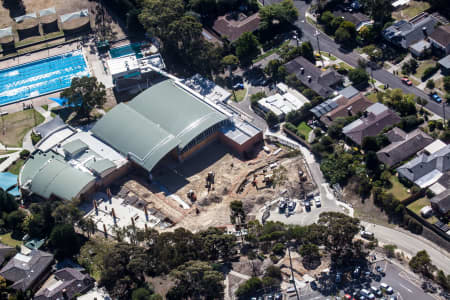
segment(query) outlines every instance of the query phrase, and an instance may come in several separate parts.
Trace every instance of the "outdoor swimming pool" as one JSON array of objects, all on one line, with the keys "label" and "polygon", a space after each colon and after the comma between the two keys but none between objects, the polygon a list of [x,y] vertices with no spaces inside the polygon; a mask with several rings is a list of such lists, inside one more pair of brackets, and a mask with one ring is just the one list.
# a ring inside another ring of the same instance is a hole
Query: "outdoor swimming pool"
[{"label": "outdoor swimming pool", "polygon": [[123,57],[121,56],[129,55],[134,53],[135,54],[137,58],[142,58],[141,47],[141,43],[137,42],[138,43],[134,43],[115,48],[110,49],[109,51],[112,58]]},{"label": "outdoor swimming pool", "polygon": [[2,70],[0,70],[0,106],[50,93],[56,91],[69,87],[73,77],[89,76],[88,67],[81,51],[78,50],[73,52],[67,53],[60,55]]}]

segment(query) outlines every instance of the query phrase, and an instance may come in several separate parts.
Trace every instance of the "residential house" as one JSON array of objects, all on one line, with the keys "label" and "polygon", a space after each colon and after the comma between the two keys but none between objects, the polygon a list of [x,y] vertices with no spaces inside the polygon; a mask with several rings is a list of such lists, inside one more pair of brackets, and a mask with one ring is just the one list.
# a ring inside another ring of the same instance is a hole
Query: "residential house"
[{"label": "residential house", "polygon": [[450,54],[440,60],[438,62],[441,68],[442,74],[445,75],[450,75]]},{"label": "residential house", "polygon": [[299,56],[285,64],[286,69],[289,74],[293,74],[306,86],[317,93],[319,95],[325,98],[332,96],[334,92],[333,88],[341,84],[343,79],[343,77],[332,69],[330,69],[323,71],[317,67],[312,63],[303,57]]},{"label": "residential house", "polygon": [[373,104],[373,103],[362,94],[358,94],[358,95],[350,99],[341,105],[325,114],[320,118],[321,122],[327,126],[327,127],[331,125],[337,118],[344,118],[350,116],[354,116],[364,111]]},{"label": "residential house", "polygon": [[400,122],[401,118],[393,111],[384,105],[380,103],[375,103],[368,107],[366,111],[364,111],[362,117],[349,124],[343,128],[344,135],[358,145],[361,145],[364,137],[371,136],[375,136],[388,126],[391,126],[399,122]]},{"label": "residential house", "polygon": [[450,189],[447,189],[447,190],[435,196],[431,199],[430,198],[431,205],[434,211],[439,215],[447,215],[450,210]]},{"label": "residential house", "polygon": [[357,31],[361,30],[364,27],[373,24],[373,22],[369,16],[359,12],[353,13],[355,12],[349,12],[341,10],[337,10],[339,11],[334,11],[333,13],[336,17],[340,17],[346,21],[348,21],[354,24],[355,26]]},{"label": "residential house", "polygon": [[427,187],[437,182],[446,172],[450,171],[450,145],[446,145],[446,146],[429,155],[425,150],[416,157],[407,163],[398,168],[397,169],[399,175],[407,179],[422,188]]},{"label": "residential house", "polygon": [[424,39],[433,33],[436,25],[437,21],[434,17],[426,13],[422,13],[410,20],[401,20],[396,22],[384,30],[383,30],[382,34],[385,39],[390,42],[405,49],[407,49],[413,44]]},{"label": "residential house", "polygon": [[7,257],[8,257],[15,252],[15,248],[13,247],[8,246],[0,243],[0,266],[3,264]]},{"label": "residential house", "polygon": [[252,15],[247,17],[244,13],[235,14],[237,13],[232,13],[223,16],[219,16],[215,21],[212,28],[216,33],[232,42],[236,41],[243,33],[248,32],[252,32],[256,31],[259,27],[260,21],[260,17],[258,13]]},{"label": "residential house", "polygon": [[444,25],[436,28],[432,34],[429,37],[430,43],[431,41],[432,46],[441,51],[445,54],[450,54],[450,25]]},{"label": "residential house", "polygon": [[270,111],[274,113],[280,120],[284,118],[289,112],[298,110],[310,101],[307,98],[298,92],[289,90],[284,93],[279,93],[263,98],[258,101],[258,106],[266,113]]},{"label": "residential house", "polygon": [[76,296],[83,294],[88,291],[94,287],[95,280],[88,275],[80,272],[79,270],[71,268],[65,268],[57,271],[53,274],[49,278],[35,295],[33,299],[36,300],[54,300],[65,299],[67,300],[76,298]]},{"label": "residential house", "polygon": [[401,129],[396,127],[391,130],[385,134],[388,138],[391,143],[377,152],[377,156],[379,160],[389,167],[390,167],[408,158],[424,148],[433,142],[433,138],[428,135],[419,129],[414,130],[408,134]]},{"label": "residential house", "polygon": [[36,289],[41,282],[45,280],[50,273],[50,267],[54,259],[53,255],[39,250],[32,250],[28,254],[20,253],[16,254],[0,271],[0,275],[12,284],[10,288],[23,291]]},{"label": "residential house", "polygon": [[356,96],[360,93],[359,90],[358,90],[351,85],[339,91],[339,94],[343,96],[348,99],[350,99]]},{"label": "residential house", "polygon": [[420,58],[424,56],[427,50],[431,48],[431,43],[425,40],[421,40],[417,42],[408,47],[412,55],[417,58]]}]

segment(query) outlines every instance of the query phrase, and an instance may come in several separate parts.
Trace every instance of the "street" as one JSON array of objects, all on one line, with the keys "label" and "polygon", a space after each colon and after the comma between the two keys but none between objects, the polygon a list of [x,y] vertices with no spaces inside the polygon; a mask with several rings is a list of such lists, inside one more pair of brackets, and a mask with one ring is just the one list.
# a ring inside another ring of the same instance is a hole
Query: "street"
[{"label": "street", "polygon": [[[425,107],[434,113],[442,117],[443,117],[443,106],[429,99],[431,98],[423,91],[413,86],[408,86],[402,83],[400,79],[382,68],[377,70],[373,70],[373,77],[377,80],[385,84],[389,84],[390,88],[400,88],[406,93],[413,94],[424,99],[429,100],[427,105]],[[318,37],[321,52],[322,51],[328,52],[341,59],[350,65],[354,67],[358,66],[358,60],[363,59],[358,53],[354,51],[347,53],[343,51],[340,45],[336,43],[324,33],[320,33]],[[311,4],[309,4],[304,1],[295,0],[294,3],[299,12],[299,17],[295,25],[302,30],[302,41],[310,41],[314,49],[318,51],[318,44],[316,35],[317,31],[316,27],[307,22],[306,17],[306,13]],[[277,3],[281,0],[266,0],[264,5],[269,5],[273,3]],[[445,116],[450,115],[450,107],[446,105],[445,110]]]}]

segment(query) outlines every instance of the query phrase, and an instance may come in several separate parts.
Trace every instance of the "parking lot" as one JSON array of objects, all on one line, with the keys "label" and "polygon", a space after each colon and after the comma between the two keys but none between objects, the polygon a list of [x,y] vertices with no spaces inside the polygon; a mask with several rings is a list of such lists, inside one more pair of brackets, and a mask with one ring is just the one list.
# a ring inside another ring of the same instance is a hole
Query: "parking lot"
[{"label": "parking lot", "polygon": [[[353,299],[361,299],[359,291],[364,288],[370,292],[370,287],[374,287],[383,291],[383,295],[376,296],[377,299],[420,300],[426,300],[439,299],[438,297],[425,293],[421,287],[421,281],[414,275],[405,271],[400,267],[385,260],[383,260],[369,266],[368,270],[361,269],[361,274],[359,279],[354,279],[344,282],[340,285],[329,284],[329,281],[325,281],[323,285],[319,282],[318,289],[312,288],[310,284],[300,290],[300,300],[310,300],[343,299],[346,294],[351,295]],[[392,293],[387,293],[385,289],[379,289],[382,283],[386,284],[392,288]],[[287,295],[287,299],[296,299],[295,293]],[[376,266],[381,267],[381,273],[376,270]],[[369,276],[364,275],[366,272],[370,272]],[[335,273],[329,277],[336,276]],[[363,299],[369,299],[367,297]]]}]

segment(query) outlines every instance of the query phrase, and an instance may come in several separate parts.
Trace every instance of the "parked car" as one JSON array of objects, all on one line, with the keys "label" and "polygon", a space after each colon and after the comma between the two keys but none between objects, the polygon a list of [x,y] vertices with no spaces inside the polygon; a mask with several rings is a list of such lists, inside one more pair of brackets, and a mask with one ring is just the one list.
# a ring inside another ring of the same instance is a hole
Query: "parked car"
[{"label": "parked car", "polygon": [[369,240],[373,240],[374,238],[374,234],[371,232],[363,230],[363,231],[360,232],[361,237],[362,237]]},{"label": "parked car", "polygon": [[276,294],[274,299],[277,300],[282,300],[282,294],[280,293],[278,293]]},{"label": "parked car", "polygon": [[321,203],[320,196],[318,197],[316,197],[315,200],[316,207],[321,207]]},{"label": "parked car", "polygon": [[313,282],[310,282],[311,289],[313,290],[317,290],[318,286],[317,288],[317,283],[315,281],[311,281]]},{"label": "parked car", "polygon": [[383,294],[382,293],[380,289],[376,287],[372,286],[370,289],[371,292],[377,297],[382,297]]},{"label": "parked car", "polygon": [[410,81],[408,77],[405,77],[400,80],[405,84],[409,86],[413,85],[412,84],[411,79]]},{"label": "parked car", "polygon": [[438,103],[442,103],[442,99],[440,97],[437,93],[433,93],[432,92],[431,97],[434,101]]},{"label": "parked car", "polygon": [[244,84],[242,83],[236,83],[238,84],[233,85],[233,89],[235,90],[244,89]]},{"label": "parked car", "polygon": [[393,291],[392,286],[391,288],[388,284],[384,283],[381,283],[380,286],[380,288],[386,292],[388,294],[393,294]]},{"label": "parked car", "polygon": [[288,210],[290,211],[294,211],[296,206],[296,202],[292,201],[291,200],[288,204]]},{"label": "parked car", "polygon": [[337,272],[335,277],[335,281],[336,283],[340,283],[342,280],[342,274],[341,272]]}]

